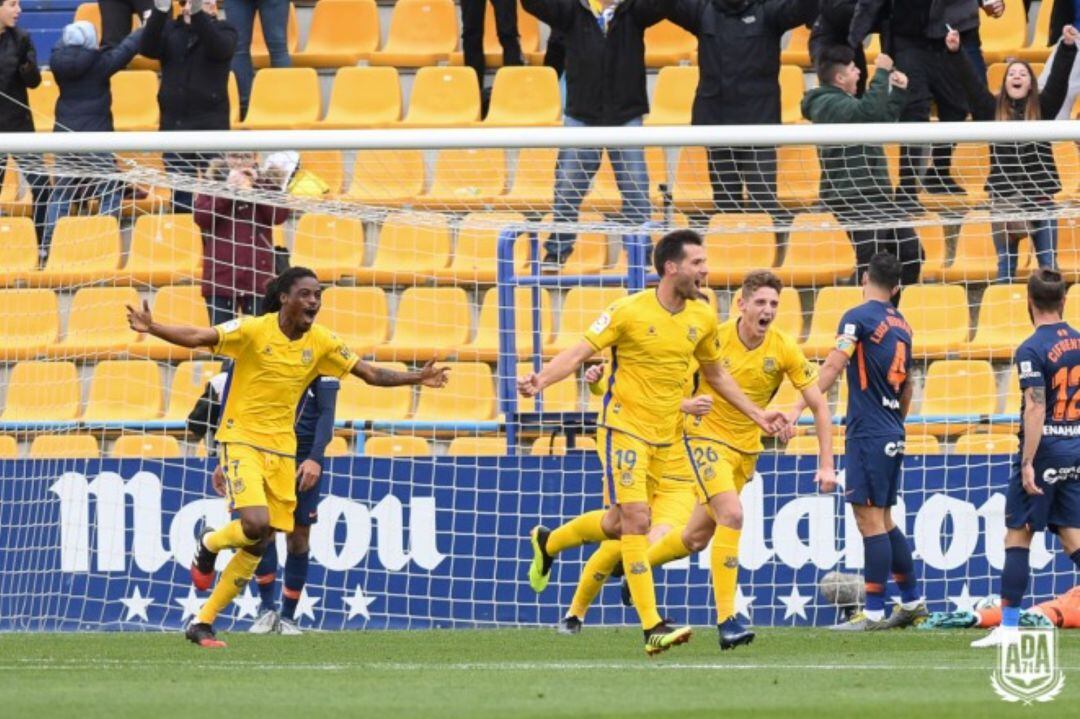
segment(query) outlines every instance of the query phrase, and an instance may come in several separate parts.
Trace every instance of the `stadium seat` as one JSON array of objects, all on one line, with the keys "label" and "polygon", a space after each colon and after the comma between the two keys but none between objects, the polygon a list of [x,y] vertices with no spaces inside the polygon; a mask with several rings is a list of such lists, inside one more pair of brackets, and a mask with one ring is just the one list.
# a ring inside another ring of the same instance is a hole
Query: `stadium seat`
[{"label": "stadium seat", "polygon": [[240,120],[240,104],[238,84],[235,73],[230,71],[227,83],[227,91],[230,107],[230,116],[229,123],[231,129],[235,129],[239,126]]},{"label": "stadium seat", "polygon": [[1018,346],[1033,332],[1028,312],[1026,286],[1021,284],[989,285],[980,302],[978,320],[975,335],[964,354],[972,358],[1010,361]]},{"label": "stadium seat", "polygon": [[855,256],[847,233],[830,213],[808,213],[795,216],[788,238],[787,252],[782,265],[774,270],[787,285],[808,286],[820,286],[832,284],[853,275],[855,268]]},{"label": "stadium seat", "polygon": [[416,198],[415,205],[419,207],[440,210],[479,210],[491,205],[494,199],[505,192],[507,182],[506,163],[504,150],[500,148],[484,149],[442,149],[436,157],[432,185],[428,192]]},{"label": "stadium seat", "polygon": [[431,456],[431,446],[426,438],[412,436],[381,436],[367,439],[364,443],[364,454],[368,456],[386,458]]},{"label": "stadium seat", "polygon": [[787,44],[781,51],[781,64],[786,65],[794,65],[804,68],[809,68],[811,64],[809,53],[809,47],[810,29],[803,25],[799,25],[790,31]]},{"label": "stadium seat", "polygon": [[[1058,224],[1059,228],[1056,260],[1059,268],[1071,282],[1080,282],[1080,222],[1075,218],[1064,217],[1059,219]],[[3,220],[0,219],[0,231],[1,233]]]},{"label": "stadium seat", "polygon": [[660,69],[657,75],[650,112],[646,117],[643,124],[650,126],[655,125],[689,125],[691,121],[692,107],[699,79],[699,68],[695,66],[678,66],[672,65]]},{"label": "stadium seat", "polygon": [[447,267],[450,259],[451,238],[447,214],[422,215],[417,213],[399,214],[388,215],[381,226],[374,262],[370,267],[360,267],[356,269],[356,281],[361,284],[410,285],[431,279],[437,271]]},{"label": "stadium seat", "polygon": [[707,153],[706,148],[698,146],[689,146],[680,148],[676,165],[674,181],[672,187],[672,202],[676,209],[685,212],[713,212],[715,208],[712,185],[709,175]]},{"label": "stadium seat", "polygon": [[0,284],[11,286],[25,283],[36,271],[39,259],[37,237],[32,218],[26,217],[0,217]]},{"label": "stadium seat", "polygon": [[1033,63],[1044,64],[1049,56],[1051,49],[1049,45],[1049,30],[1053,7],[1055,3],[1051,0],[1046,0],[1040,3],[1039,12],[1035,21],[1033,35],[1030,43],[1014,53],[1017,58]]},{"label": "stadium seat", "polygon": [[[267,68],[270,64],[270,58],[269,53],[262,30],[262,22],[257,9],[253,23],[251,45],[250,50],[252,62],[255,68]],[[291,58],[295,57],[299,48],[299,26],[296,8],[294,3],[290,2],[289,7],[289,12],[286,29],[286,45]],[[360,30],[354,30],[355,34],[360,34]]]},{"label": "stadium seat", "polygon": [[926,431],[937,436],[953,436],[967,431],[972,424],[996,412],[997,392],[993,370],[989,362],[976,360],[940,360],[930,364],[925,379],[919,416],[930,423],[926,425]]},{"label": "stadium seat", "polygon": [[[500,69],[496,74],[492,90],[489,111],[482,123],[486,126],[546,126],[559,125],[561,118],[561,101],[558,76],[551,67],[506,67]],[[489,10],[492,4],[486,3]]]},{"label": "stadium seat", "polygon": [[[525,58],[539,57],[539,62],[528,61],[530,66],[542,65],[543,52],[539,51],[540,39],[540,28],[538,19],[525,11],[518,1],[517,8],[517,22],[518,38],[522,53]],[[503,50],[498,36],[492,3],[485,3],[485,11],[483,45],[486,68],[501,68],[503,64]],[[456,51],[450,54],[450,65],[464,65],[464,52]]]},{"label": "stadium seat", "polygon": [[[452,0],[398,0],[394,5],[387,41],[383,49],[372,54],[369,60],[371,65],[424,68],[447,60],[456,47],[460,35],[455,4]],[[473,87],[477,86],[473,74]]]},{"label": "stadium seat", "polygon": [[[784,454],[797,456],[806,455],[814,455],[818,454],[820,445],[815,434],[793,436],[784,447]],[[846,444],[844,435],[840,433],[835,433],[832,438],[833,444],[833,456],[843,456],[845,451]]]},{"label": "stadium seat", "polygon": [[9,155],[2,161],[6,163],[2,183],[0,187],[0,214],[23,216],[30,216],[32,209],[32,196],[24,184],[21,188],[22,177],[13,156]]},{"label": "stadium seat", "polygon": [[835,342],[841,318],[847,311],[863,302],[861,287],[845,287],[825,286],[817,295],[814,305],[810,328],[806,341],[802,346],[803,351],[811,358],[824,359],[835,346]]},{"label": "stadium seat", "polygon": [[385,292],[379,287],[363,287],[331,286],[324,289],[318,321],[333,331],[355,352],[362,355],[370,354],[373,348],[387,341],[390,327],[388,305]]},{"label": "stadium seat", "polygon": [[24,361],[16,364],[9,375],[4,409],[0,419],[5,422],[37,422],[72,421],[78,416],[82,393],[77,369],[73,362]]},{"label": "stadium seat", "polygon": [[93,436],[88,434],[43,434],[35,437],[31,444],[28,456],[31,459],[96,459],[100,457],[100,452],[97,439]]},{"label": "stadium seat", "polygon": [[1005,12],[998,19],[984,14],[980,17],[979,32],[983,57],[987,63],[999,62],[1020,53],[1024,47],[1027,34],[1026,11],[1023,2],[1005,2]]},{"label": "stadium seat", "polygon": [[401,125],[405,127],[463,127],[472,125],[479,121],[481,109],[480,95],[475,72],[470,67],[423,67],[417,73],[414,79],[407,112]]},{"label": "stadium seat", "polygon": [[961,143],[956,146],[953,152],[950,173],[952,177],[964,190],[964,194],[945,194],[920,191],[919,199],[925,208],[932,210],[954,210],[966,208],[987,202],[987,195],[985,189],[986,180],[989,173],[989,151],[987,143]]},{"label": "stadium seat", "polygon": [[967,297],[964,287],[958,285],[920,284],[906,287],[903,291],[900,307],[901,312],[912,328],[914,337],[912,352],[916,358],[939,358],[964,352],[968,344],[970,325]]},{"label": "stadium seat", "polygon": [[947,260],[947,248],[944,229],[940,217],[935,213],[925,213],[915,218],[917,222],[922,223],[915,226],[924,254],[924,259],[921,268],[919,282],[935,282],[941,280]]},{"label": "stadium seat", "polygon": [[221,371],[222,363],[218,361],[209,361],[198,360],[181,362],[174,371],[170,385],[168,404],[163,419],[177,421],[185,421],[210,379]]},{"label": "stadium seat", "polygon": [[[158,289],[154,296],[152,310],[155,321],[172,325],[184,325],[200,327],[210,327],[210,321],[207,306],[199,285],[170,285]],[[192,359],[199,351],[185,348],[174,345],[151,335],[145,335],[128,347],[128,352],[133,356],[172,361]]]},{"label": "stadium seat", "polygon": [[[780,302],[777,314],[773,324],[778,329],[794,337],[797,341],[801,338],[803,322],[801,301],[798,291],[792,287],[784,287],[780,294]],[[733,293],[730,306],[728,318],[733,318],[739,315],[737,299],[742,290],[737,286],[732,288]]]},{"label": "stadium seat", "polygon": [[291,259],[293,264],[312,269],[322,282],[338,282],[344,278],[354,276],[364,259],[365,239],[363,221],[357,218],[309,212],[301,216],[294,229]]},{"label": "stadium seat", "polygon": [[325,118],[314,124],[317,129],[347,129],[390,126],[401,119],[403,105],[398,70],[393,67],[341,67],[336,73]]},{"label": "stadium seat", "polygon": [[[990,220],[987,212],[975,211],[966,215],[960,228],[956,243],[956,254],[953,263],[944,269],[942,276],[945,282],[988,282],[996,279],[998,255],[993,243]],[[1019,270],[1030,266],[1030,257],[1025,256],[1027,244],[1022,242],[1018,249],[1022,254],[1017,264]]]},{"label": "stadium seat", "polygon": [[426,421],[456,421],[463,422],[492,420],[495,416],[496,406],[495,382],[490,365],[480,362],[449,362],[444,365],[450,369],[447,385],[440,389],[421,387],[416,410],[412,419]]},{"label": "stadium seat", "polygon": [[[562,456],[567,454],[567,440],[565,435],[561,435],[537,437],[533,442],[529,453],[533,456]],[[596,443],[594,438],[578,436],[575,440],[574,451],[596,451]]]},{"label": "stadium seat", "polygon": [[380,360],[421,361],[449,356],[456,348],[467,343],[472,331],[472,314],[467,294],[463,288],[442,288],[410,287],[402,293],[398,306],[391,340],[375,348],[375,357]]},{"label": "stadium seat", "polygon": [[[499,351],[499,305],[497,288],[489,288],[484,294],[479,314],[478,327],[475,338],[457,350],[457,357],[463,360],[496,361]],[[517,287],[515,291],[515,338],[518,357],[531,356],[533,343],[532,322],[532,313],[533,305],[531,288]],[[546,289],[540,289],[541,349],[550,341],[553,322],[550,292]]]},{"label": "stadium seat", "polygon": [[131,245],[126,264],[116,275],[116,280],[143,284],[158,285],[188,281],[201,276],[202,250],[202,235],[191,214],[146,214],[138,217],[132,231]]},{"label": "stadium seat", "polygon": [[768,214],[714,214],[709,221],[709,230],[705,237],[705,245],[709,270],[708,283],[714,287],[731,287],[739,285],[750,271],[773,267],[776,257],[776,239],[771,229],[773,222]]},{"label": "stadium seat", "polygon": [[1018,436],[1011,434],[973,432],[960,436],[953,447],[953,453],[960,455],[1015,455],[1020,449]]},{"label": "stadium seat", "polygon": [[336,150],[320,150],[316,151],[304,151],[300,153],[299,169],[309,172],[317,176],[329,187],[329,191],[319,197],[329,199],[334,199],[342,193],[345,175],[344,160],[342,151]]},{"label": "stadium seat", "polygon": [[513,183],[509,191],[504,195],[493,200],[493,206],[501,209],[518,210],[535,212],[549,210],[553,202],[557,151],[553,148],[525,148],[517,151]]},{"label": "stadium seat", "polygon": [[452,457],[473,456],[505,456],[507,452],[507,444],[506,437],[456,437],[450,443],[447,450],[447,455]]},{"label": "stadium seat", "polygon": [[[570,276],[589,274],[598,274],[607,264],[609,248],[607,234],[602,232],[582,231],[577,234],[572,251],[561,269],[562,273]],[[603,216],[592,212],[582,212],[579,216],[579,222],[585,224],[595,224],[604,222]],[[539,241],[541,249],[550,233],[545,231],[540,233]],[[546,215],[543,219],[544,224],[554,222],[552,215]]]},{"label": "stadium seat", "polygon": [[[581,210],[588,212],[617,213],[622,210],[622,198],[608,151],[606,149],[601,156],[601,161],[593,180],[592,184],[581,205]],[[659,197],[655,188],[658,183],[666,182],[666,178],[656,174],[666,174],[666,161],[657,162],[656,153],[663,159],[663,151],[658,148],[645,148],[646,171],[649,175],[650,199],[658,204]]]},{"label": "stadium seat", "polygon": [[803,122],[801,103],[805,93],[805,87],[804,74],[802,68],[792,65],[783,65],[780,70],[779,79],[781,90],[781,122],[785,124]]},{"label": "stadium seat", "polygon": [[115,131],[155,131],[159,129],[160,119],[159,104],[155,101],[150,101],[149,98],[156,98],[158,90],[158,80],[157,73],[151,70],[126,70],[117,73],[111,77],[112,112]]},{"label": "stadium seat", "polygon": [[401,205],[410,203],[423,192],[425,176],[423,152],[419,150],[362,150],[357,152],[350,187],[344,199],[375,205]]},{"label": "stadium seat", "polygon": [[[547,412],[575,412],[579,410],[579,399],[580,373],[576,372],[545,389],[542,393],[542,411]],[[517,411],[522,412],[535,412],[537,404],[535,397],[518,397],[517,398]],[[516,364],[516,376],[520,377],[534,371],[534,365],[530,360]]]},{"label": "stadium seat", "polygon": [[[468,214],[459,226],[453,255],[449,267],[435,271],[434,276],[440,283],[463,284],[490,284],[496,281],[497,271],[497,250],[499,235],[510,224],[525,223],[524,215],[517,213],[490,213],[481,212]],[[528,259],[528,244],[525,240],[526,234],[521,234],[514,246],[514,267],[517,272],[524,272]]]},{"label": "stadium seat", "polygon": [[[161,213],[172,208],[169,206],[172,190],[167,186],[155,186],[135,182],[125,194],[121,202],[122,216],[127,217],[135,217],[147,213]],[[121,170],[126,171],[154,172],[164,175],[165,169],[161,152],[121,152],[116,154],[117,163]]]},{"label": "stadium seat", "polygon": [[301,67],[332,68],[355,66],[360,60],[366,60],[377,50],[380,38],[379,12],[375,0],[320,0],[314,7],[308,28],[307,40],[303,50],[291,55],[293,64]]},{"label": "stadium seat", "polygon": [[252,86],[247,115],[238,127],[247,130],[303,129],[312,126],[319,118],[321,111],[321,100],[318,76],[313,68],[290,67],[286,68],[266,68],[256,72]]},{"label": "stadium seat", "polygon": [[75,294],[68,313],[67,327],[64,338],[46,351],[49,355],[55,357],[77,357],[84,360],[89,356],[99,356],[125,353],[133,343],[138,342],[138,335],[128,327],[125,306],[141,307],[141,299],[136,291],[129,287],[91,287],[79,289]]},{"label": "stadium seat", "polygon": [[[413,389],[409,386],[383,387],[374,387],[356,380],[345,380],[341,385],[336,405],[336,420],[357,423],[368,421],[383,421],[404,420],[408,415],[412,407]],[[388,363],[372,363],[376,366],[397,371],[406,371],[406,365],[398,361]]]},{"label": "stadium seat", "polygon": [[915,433],[908,432],[905,441],[905,455],[940,455],[944,453],[940,442],[937,437],[929,434]]},{"label": "stadium seat", "polygon": [[1057,201],[1064,202],[1072,201],[1080,197],[1080,152],[1074,142],[1060,141],[1051,144],[1055,164],[1056,164],[1062,189],[1054,196]]},{"label": "stadium seat", "polygon": [[149,360],[105,360],[96,364],[91,378],[86,406],[82,420],[89,422],[116,422],[151,420],[160,418],[163,404],[160,369],[158,364]]},{"label": "stadium seat", "polygon": [[[987,84],[991,92],[995,94],[999,93],[1002,87],[1005,72],[1008,66],[1008,62],[998,62],[990,64],[987,68]],[[1041,74],[1045,66],[1043,61],[1030,63],[1036,78]],[[1048,52],[1049,48],[1045,47],[1041,48],[1043,52]]]},{"label": "stadium seat", "polygon": [[14,436],[8,435],[0,435],[0,458],[5,459],[18,459],[18,444]]},{"label": "stadium seat", "polygon": [[59,306],[56,295],[53,291],[45,289],[0,290],[0,306],[5,310],[0,316],[0,361],[8,362],[33,358],[42,353],[57,340],[59,329]]},{"label": "stadium seat", "polygon": [[565,294],[559,320],[559,329],[552,343],[545,348],[545,354],[553,354],[583,341],[583,336],[588,327],[615,301],[628,295],[625,289],[614,287],[573,287]]},{"label": "stadium seat", "polygon": [[51,70],[41,70],[42,83],[36,88],[28,89],[28,99],[36,132],[52,132],[55,125],[55,105],[60,93]]},{"label": "stadium seat", "polygon": [[785,145],[777,148],[777,200],[786,207],[797,208],[806,208],[817,204],[820,179],[820,166],[816,147],[807,145]]},{"label": "stadium seat", "polygon": [[329,458],[347,456],[351,453],[348,441],[344,436],[334,436],[324,449],[324,457]]},{"label": "stadium seat", "polygon": [[1074,284],[1070,289],[1067,295],[1065,309],[1064,319],[1074,327],[1080,327],[1080,284]]},{"label": "stadium seat", "polygon": [[1019,419],[1020,415],[1022,400],[1022,395],[1019,384],[1019,376],[1018,369],[1015,364],[1011,364],[1005,391],[1005,402],[1002,414]]},{"label": "stadium seat", "polygon": [[644,34],[646,66],[652,68],[674,65],[694,60],[697,52],[697,38],[692,34],[669,20],[665,19],[647,28]]},{"label": "stadium seat", "polygon": [[163,434],[140,434],[138,435],[124,435],[118,438],[113,445],[110,456],[117,459],[150,458],[161,459],[182,457],[180,446],[176,438],[172,436]]},{"label": "stadium seat", "polygon": [[43,271],[29,274],[28,281],[33,286],[57,287],[91,283],[115,276],[120,264],[121,242],[118,223],[114,217],[97,215],[61,217],[57,223],[52,238],[50,253]]}]

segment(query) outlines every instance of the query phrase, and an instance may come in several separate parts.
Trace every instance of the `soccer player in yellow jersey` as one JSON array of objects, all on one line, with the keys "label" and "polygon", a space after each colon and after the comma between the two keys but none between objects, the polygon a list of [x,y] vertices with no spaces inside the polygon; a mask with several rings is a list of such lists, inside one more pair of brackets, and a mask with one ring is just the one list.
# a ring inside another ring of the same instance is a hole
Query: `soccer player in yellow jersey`
[{"label": "soccer player in yellow jersey", "polygon": [[[721,396],[714,396],[712,410],[702,416],[687,416],[684,424],[683,451],[678,455],[686,468],[669,470],[674,475],[689,473],[695,478],[700,503],[682,532],[671,532],[648,550],[647,559],[653,567],[703,549],[712,541],[710,562],[717,608],[719,642],[722,650],[752,642],[755,634],[740,624],[735,613],[735,595],[738,571],[738,547],[742,524],[742,507],[738,493],[753,476],[758,455],[763,449],[760,430],[745,414]],[[783,284],[772,272],[761,270],[748,274],[737,299],[739,314],[719,327],[718,336],[723,366],[757,407],[765,408],[772,399],[786,376],[800,392],[814,415],[820,450],[816,479],[822,491],[832,491],[835,481],[831,437],[831,416],[825,399],[817,385],[817,367],[806,359],[793,338],[773,326]],[[708,393],[714,392],[707,384],[702,388]]]},{"label": "soccer player in yellow jersey", "polygon": [[191,571],[194,587],[205,590],[212,586],[216,556],[223,549],[237,549],[210,596],[185,632],[187,639],[203,647],[222,647],[225,643],[217,640],[211,623],[249,581],[275,531],[293,531],[297,476],[294,460],[296,445],[293,423],[300,395],[317,375],[341,377],[351,373],[371,385],[384,386],[419,384],[438,388],[445,385],[447,368],[436,368],[432,361],[416,372],[400,372],[374,367],[358,359],[332,332],[314,322],[321,305],[321,288],[314,271],[294,266],[275,279],[282,307],[278,313],[232,320],[213,328],[162,325],[154,321],[145,301],[141,310],[127,306],[130,328],[191,349],[205,347],[234,360],[226,386],[217,438],[231,506],[240,517],[218,530],[205,530],[199,540]]},{"label": "soccer player in yellow jersey", "polygon": [[621,538],[622,560],[631,594],[644,630],[646,653],[653,655],[690,639],[690,628],[675,628],[662,621],[657,610],[651,568],[645,557],[650,519],[648,500],[660,476],[668,452],[679,440],[684,378],[693,360],[698,360],[704,380],[769,433],[781,431],[786,420],[782,412],[766,412],[748,399],[721,365],[715,311],[697,298],[707,273],[702,237],[690,230],[678,230],[663,237],[654,250],[654,263],[660,278],[659,286],[614,302],[592,325],[580,343],[560,353],[538,373],[530,373],[518,379],[519,393],[529,397],[576,371],[592,354],[611,347],[612,370],[598,423],[598,449],[604,471],[605,500],[611,509],[589,512],[551,532],[540,526],[530,534],[534,556],[529,572],[530,586],[539,593],[547,586],[553,557],[565,549],[610,538]]}]

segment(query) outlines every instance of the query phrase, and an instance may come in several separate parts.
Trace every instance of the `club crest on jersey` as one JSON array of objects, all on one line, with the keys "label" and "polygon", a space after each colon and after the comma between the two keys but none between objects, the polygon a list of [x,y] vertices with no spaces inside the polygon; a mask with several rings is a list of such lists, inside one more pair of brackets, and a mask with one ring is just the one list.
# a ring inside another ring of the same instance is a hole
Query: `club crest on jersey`
[{"label": "club crest on jersey", "polygon": [[261,353],[265,356],[270,356],[273,354],[272,347],[268,344],[262,351]]},{"label": "club crest on jersey", "polygon": [[301,363],[304,365],[310,365],[313,361],[313,353],[311,349],[307,348],[302,351],[301,356]]},{"label": "club crest on jersey", "polygon": [[631,471],[624,471],[621,475],[619,480],[621,485],[625,487],[629,487],[633,485],[634,481],[633,475]]},{"label": "club crest on jersey", "polygon": [[695,326],[690,326],[688,329],[687,339],[692,342],[698,342],[698,328]]},{"label": "club crest on jersey", "polygon": [[763,371],[767,374],[772,374],[776,373],[778,368],[776,358],[772,357],[765,357],[763,363]]},{"label": "club crest on jersey", "polygon": [[714,480],[716,473],[712,466],[706,466],[702,473],[703,478],[707,481]]}]

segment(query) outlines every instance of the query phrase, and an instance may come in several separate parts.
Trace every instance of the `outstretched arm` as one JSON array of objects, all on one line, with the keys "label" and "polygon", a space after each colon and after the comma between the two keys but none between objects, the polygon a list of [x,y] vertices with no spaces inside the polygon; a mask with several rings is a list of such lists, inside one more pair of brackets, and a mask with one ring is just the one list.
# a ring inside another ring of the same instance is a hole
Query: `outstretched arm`
[{"label": "outstretched arm", "polygon": [[219,338],[217,330],[212,328],[176,325],[164,325],[154,322],[148,304],[144,299],[142,309],[138,310],[128,305],[126,307],[129,326],[134,331],[151,335],[175,345],[191,349],[202,347],[207,347],[211,348],[217,345]]},{"label": "outstretched arm", "polygon": [[350,373],[370,385],[377,386],[421,385],[439,388],[444,387],[448,379],[449,367],[436,367],[433,360],[429,360],[420,370],[402,372],[372,365],[363,361],[357,361]]},{"label": "outstretched arm", "polygon": [[561,380],[577,370],[583,363],[597,351],[592,344],[586,341],[582,341],[577,344],[561,352],[546,365],[540,373],[530,373],[518,379],[518,390],[521,395],[527,397],[534,396],[547,387]]},{"label": "outstretched arm", "polygon": [[705,380],[727,401],[740,411],[751,419],[768,434],[773,435],[780,431],[786,423],[786,419],[782,413],[777,411],[764,411],[749,399],[729,373],[725,371],[719,362],[702,362],[701,367],[701,373]]}]

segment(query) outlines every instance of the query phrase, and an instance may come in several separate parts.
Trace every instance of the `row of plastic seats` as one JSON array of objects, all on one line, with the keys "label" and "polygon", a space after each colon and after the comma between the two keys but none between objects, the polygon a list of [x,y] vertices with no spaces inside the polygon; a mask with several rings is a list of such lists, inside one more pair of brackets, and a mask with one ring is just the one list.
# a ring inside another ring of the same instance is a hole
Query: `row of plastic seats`
[{"label": "row of plastic seats", "polygon": [[[1014,455],[1019,449],[1019,440],[1015,434],[997,434],[981,432],[971,432],[961,435],[950,447],[933,435],[925,434],[914,434],[909,431],[905,443],[905,454],[930,456],[945,454],[948,448],[950,454],[963,455]],[[784,448],[785,453],[791,455],[816,455],[820,446],[816,435],[808,434],[793,437]],[[843,455],[845,450],[845,439],[843,434],[836,434],[833,438],[833,451],[835,455]]]}]

